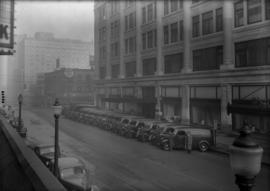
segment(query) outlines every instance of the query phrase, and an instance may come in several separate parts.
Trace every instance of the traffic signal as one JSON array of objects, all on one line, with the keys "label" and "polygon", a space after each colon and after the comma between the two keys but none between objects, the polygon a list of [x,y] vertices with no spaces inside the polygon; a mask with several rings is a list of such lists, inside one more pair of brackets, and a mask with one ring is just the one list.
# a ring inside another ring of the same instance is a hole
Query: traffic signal
[{"label": "traffic signal", "polygon": [[5,93],[6,92],[2,91],[1,92],[2,103],[5,103]]}]

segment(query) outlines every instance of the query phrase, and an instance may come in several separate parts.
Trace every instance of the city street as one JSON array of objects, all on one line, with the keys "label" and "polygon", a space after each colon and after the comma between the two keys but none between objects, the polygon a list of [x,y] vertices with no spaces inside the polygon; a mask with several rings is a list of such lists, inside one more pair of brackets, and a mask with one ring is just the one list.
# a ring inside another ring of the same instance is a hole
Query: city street
[{"label": "city street", "polygon": [[[63,153],[77,156],[95,167],[95,183],[103,190],[151,190],[156,191],[161,190],[206,191],[221,191],[238,190],[234,183],[234,178],[229,165],[229,161],[226,156],[215,153],[202,153],[194,151],[190,154],[183,151],[177,151],[167,152],[159,149],[151,145],[139,142],[131,139],[127,139],[97,128],[71,121],[62,117],[60,120],[60,146]],[[34,109],[32,112],[24,111],[23,117],[28,130],[28,139],[32,141],[49,142],[53,143],[53,137],[54,133],[53,124],[53,116],[51,110],[40,110]],[[268,180],[269,176],[269,168],[264,166],[257,179],[257,186],[252,190],[257,191],[266,191],[269,186]]]}]

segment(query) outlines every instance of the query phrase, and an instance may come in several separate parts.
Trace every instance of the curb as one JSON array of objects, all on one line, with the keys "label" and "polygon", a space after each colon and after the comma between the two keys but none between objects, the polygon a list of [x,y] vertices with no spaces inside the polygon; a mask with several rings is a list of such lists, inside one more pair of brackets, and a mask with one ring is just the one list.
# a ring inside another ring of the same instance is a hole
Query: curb
[{"label": "curb", "polygon": [[[219,153],[222,154],[229,156],[229,151],[225,149],[216,147],[211,147],[209,150],[213,152]],[[262,161],[261,163],[262,165],[266,165],[266,166],[270,167],[270,162]]]}]

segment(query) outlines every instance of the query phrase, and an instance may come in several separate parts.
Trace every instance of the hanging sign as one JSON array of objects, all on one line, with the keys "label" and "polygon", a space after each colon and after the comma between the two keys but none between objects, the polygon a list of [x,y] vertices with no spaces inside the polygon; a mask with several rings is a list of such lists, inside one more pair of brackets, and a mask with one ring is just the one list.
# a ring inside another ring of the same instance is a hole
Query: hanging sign
[{"label": "hanging sign", "polygon": [[13,48],[14,40],[14,0],[0,0],[0,48],[6,48],[11,49]]}]

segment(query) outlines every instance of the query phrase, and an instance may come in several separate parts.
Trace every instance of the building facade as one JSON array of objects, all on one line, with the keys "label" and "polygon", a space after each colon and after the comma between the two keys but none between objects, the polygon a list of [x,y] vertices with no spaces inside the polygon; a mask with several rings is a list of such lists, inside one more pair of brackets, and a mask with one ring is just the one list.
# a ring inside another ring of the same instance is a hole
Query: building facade
[{"label": "building facade", "polygon": [[38,79],[33,92],[33,105],[37,106],[41,106],[48,107],[52,106],[56,98],[58,98],[62,105],[75,104],[93,104],[94,102],[93,83],[94,85],[94,70],[86,69],[62,69],[51,72],[43,73],[38,75]]},{"label": "building facade", "polygon": [[97,106],[111,110],[117,110],[122,112],[139,114],[152,118],[164,118],[179,117],[184,122],[198,123],[213,126],[217,125],[226,130],[239,129],[244,119],[256,127],[258,132],[269,132],[270,122],[266,115],[257,115],[253,107],[249,108],[250,112],[243,112],[231,114],[227,113],[227,104],[240,104],[248,106],[257,99],[269,108],[270,87],[270,0],[228,0],[220,1],[198,0],[183,0],[163,1],[96,1],[95,6],[95,61],[98,78],[96,88]]},{"label": "building facade", "polygon": [[91,59],[92,54],[93,56],[93,44],[89,42],[84,42],[79,40],[65,39],[61,39],[55,38],[53,33],[36,32],[34,37],[25,37],[18,45],[16,51],[16,56],[20,62],[19,64],[22,69],[23,67],[24,94],[26,103],[30,103],[32,99],[31,97],[33,93],[32,91],[35,87],[38,79],[38,75],[54,71],[58,69],[67,68],[90,69]]}]

